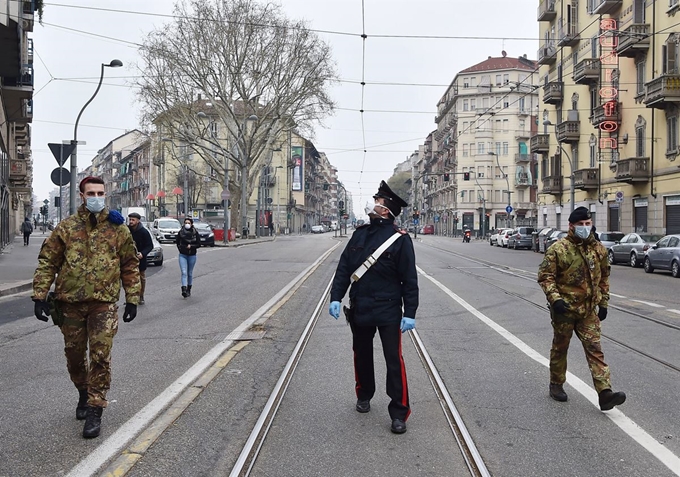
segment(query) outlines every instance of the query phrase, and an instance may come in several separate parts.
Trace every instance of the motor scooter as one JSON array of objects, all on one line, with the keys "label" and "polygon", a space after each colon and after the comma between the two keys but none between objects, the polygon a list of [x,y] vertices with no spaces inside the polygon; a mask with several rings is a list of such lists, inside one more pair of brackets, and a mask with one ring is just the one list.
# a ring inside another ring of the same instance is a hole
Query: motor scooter
[{"label": "motor scooter", "polygon": [[470,241],[471,234],[470,230],[466,230],[463,235],[463,243],[469,243]]}]

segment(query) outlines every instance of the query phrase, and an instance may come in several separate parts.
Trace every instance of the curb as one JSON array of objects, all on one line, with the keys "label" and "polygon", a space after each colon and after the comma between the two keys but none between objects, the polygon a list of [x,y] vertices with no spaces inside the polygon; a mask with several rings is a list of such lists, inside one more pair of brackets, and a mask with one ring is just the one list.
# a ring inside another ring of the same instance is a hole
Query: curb
[{"label": "curb", "polygon": [[4,297],[21,293],[27,291],[32,290],[32,281],[28,281],[24,283],[20,283],[16,285],[5,288],[0,287],[0,297]]}]

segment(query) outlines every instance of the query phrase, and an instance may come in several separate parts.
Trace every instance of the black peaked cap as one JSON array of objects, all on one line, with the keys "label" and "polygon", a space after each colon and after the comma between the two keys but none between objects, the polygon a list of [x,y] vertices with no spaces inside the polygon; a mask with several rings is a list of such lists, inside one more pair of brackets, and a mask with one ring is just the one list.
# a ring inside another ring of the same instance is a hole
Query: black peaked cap
[{"label": "black peaked cap", "polygon": [[396,205],[400,207],[406,207],[409,205],[405,201],[393,192],[383,179],[380,184],[378,191],[372,198],[382,198],[387,199],[391,201]]}]

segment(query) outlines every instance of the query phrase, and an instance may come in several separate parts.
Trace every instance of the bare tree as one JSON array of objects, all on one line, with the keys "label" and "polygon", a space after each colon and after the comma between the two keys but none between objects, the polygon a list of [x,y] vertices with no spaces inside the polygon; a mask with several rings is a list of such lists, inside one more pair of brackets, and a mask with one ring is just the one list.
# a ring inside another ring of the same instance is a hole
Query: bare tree
[{"label": "bare tree", "polygon": [[284,131],[295,130],[308,134],[335,108],[327,90],[337,78],[329,47],[301,21],[293,21],[286,18],[278,4],[251,0],[179,0],[175,6],[173,22],[149,33],[140,50],[143,63],[139,68],[142,74],[137,84],[145,122],[155,124],[164,137],[185,143],[224,179],[227,160],[232,161],[241,172],[243,181],[238,185],[231,177],[230,186],[243,198],[243,186],[247,189],[246,198],[251,194],[257,179],[256,171],[270,160],[272,144]]}]

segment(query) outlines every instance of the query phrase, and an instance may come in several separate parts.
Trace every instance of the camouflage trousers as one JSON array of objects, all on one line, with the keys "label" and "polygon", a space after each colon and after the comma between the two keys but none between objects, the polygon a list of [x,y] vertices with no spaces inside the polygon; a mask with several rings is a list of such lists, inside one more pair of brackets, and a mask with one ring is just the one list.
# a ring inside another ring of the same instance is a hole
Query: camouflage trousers
[{"label": "camouflage trousers", "polygon": [[595,389],[598,393],[611,387],[609,366],[604,361],[604,355],[601,348],[601,331],[599,317],[592,312],[585,317],[573,318],[554,314],[552,316],[552,324],[554,333],[550,356],[550,382],[556,384],[562,384],[566,381],[567,363],[567,353],[572,335],[575,331],[582,344],[590,370]]},{"label": "camouflage trousers", "polygon": [[140,275],[141,289],[140,295],[140,299],[144,299],[144,295],[146,283],[146,270],[141,270],[139,271]]},{"label": "camouflage trousers", "polygon": [[[78,303],[59,302],[65,319],[61,329],[64,338],[65,350],[68,370],[72,381],[78,390],[88,390],[88,406],[107,407],[106,394],[110,387],[111,375],[111,352],[114,338],[118,329],[118,308],[116,303],[93,302]],[[89,361],[87,354],[89,343]]]}]

